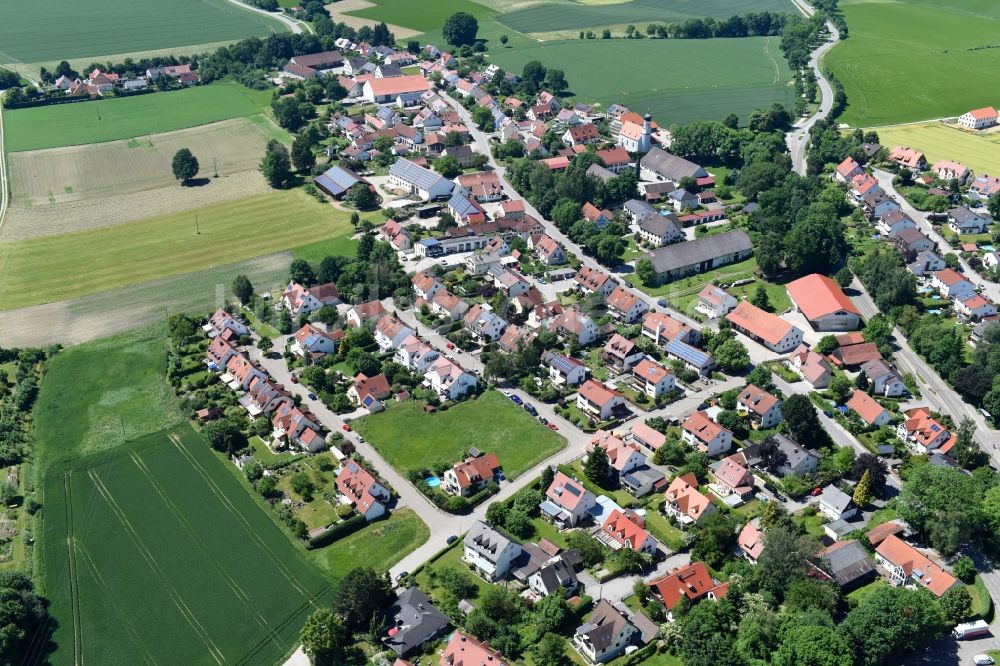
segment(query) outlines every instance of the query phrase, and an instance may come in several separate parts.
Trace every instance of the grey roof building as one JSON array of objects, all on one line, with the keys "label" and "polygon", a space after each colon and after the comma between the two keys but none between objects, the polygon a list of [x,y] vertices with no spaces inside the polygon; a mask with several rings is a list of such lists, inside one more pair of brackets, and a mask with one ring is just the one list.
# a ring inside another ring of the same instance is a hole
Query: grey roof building
[{"label": "grey roof building", "polygon": [[[778,433],[772,436],[779,449],[785,455],[786,463],[778,467],[778,472],[783,476],[809,474],[815,472],[822,457],[821,455],[813,451],[806,449],[783,434]],[[759,449],[761,444],[755,443],[745,448],[743,452],[749,464],[756,465],[760,463]]]},{"label": "grey roof building", "polygon": [[603,182],[615,177],[617,174],[603,166],[598,164],[593,164],[587,169],[586,174],[597,178]]},{"label": "grey roof building", "polygon": [[361,182],[368,182],[350,170],[340,166],[333,166],[322,174],[314,178],[315,183],[318,188],[331,196],[338,198],[344,195],[354,185]]},{"label": "grey roof building", "polygon": [[450,624],[450,619],[433,606],[428,596],[415,586],[400,593],[395,603],[387,609],[386,614],[392,624],[390,628],[391,634],[384,639],[385,645],[401,657],[411,652],[443,632]]},{"label": "grey roof building", "polygon": [[640,159],[640,166],[644,176],[648,179],[663,179],[677,182],[686,177],[699,178],[708,176],[707,171],[699,165],[688,160],[665,151],[657,147],[654,147]]},{"label": "grey roof building", "polygon": [[875,566],[864,547],[858,541],[852,540],[837,542],[817,554],[821,569],[826,573],[843,589],[853,589],[869,582],[874,579],[877,574]]},{"label": "grey roof building", "polygon": [[724,265],[744,260],[753,254],[753,243],[745,231],[740,229],[721,234],[701,237],[694,240],[655,249],[648,254],[658,278],[661,282],[711,270]]},{"label": "grey roof building", "polygon": [[652,206],[648,202],[636,199],[631,199],[623,204],[623,212],[627,218],[636,223],[641,223],[642,220],[659,215],[657,209]]}]

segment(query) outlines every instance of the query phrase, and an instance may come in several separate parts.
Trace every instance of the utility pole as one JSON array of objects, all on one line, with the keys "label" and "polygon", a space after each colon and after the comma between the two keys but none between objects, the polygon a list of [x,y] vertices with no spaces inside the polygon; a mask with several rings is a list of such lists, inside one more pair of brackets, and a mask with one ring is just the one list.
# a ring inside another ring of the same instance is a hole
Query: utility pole
[{"label": "utility pole", "polygon": [[198,215],[196,212],[196,235],[200,235],[200,229],[198,217]]},{"label": "utility pole", "polygon": [[217,167],[216,159],[213,155],[213,164],[214,178],[218,178],[219,177]]}]

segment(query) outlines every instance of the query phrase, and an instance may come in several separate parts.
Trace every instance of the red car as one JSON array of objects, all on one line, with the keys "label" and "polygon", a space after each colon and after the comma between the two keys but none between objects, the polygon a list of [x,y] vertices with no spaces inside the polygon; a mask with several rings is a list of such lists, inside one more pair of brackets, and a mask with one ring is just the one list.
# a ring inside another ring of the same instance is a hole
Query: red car
[{"label": "red car", "polygon": [[824,490],[820,487],[815,487],[811,492],[811,496],[815,497],[821,495],[823,491]]},{"label": "red car", "polygon": [[349,432],[352,430],[350,426],[349,425],[345,423],[344,425],[343,423],[342,429]]},{"label": "red car", "polygon": [[447,345],[446,345],[449,350],[453,350],[455,349],[455,345],[454,344],[449,342]]},{"label": "red car", "polygon": [[559,429],[557,425],[555,423],[549,422],[547,425],[548,428],[554,431],[556,431]]}]

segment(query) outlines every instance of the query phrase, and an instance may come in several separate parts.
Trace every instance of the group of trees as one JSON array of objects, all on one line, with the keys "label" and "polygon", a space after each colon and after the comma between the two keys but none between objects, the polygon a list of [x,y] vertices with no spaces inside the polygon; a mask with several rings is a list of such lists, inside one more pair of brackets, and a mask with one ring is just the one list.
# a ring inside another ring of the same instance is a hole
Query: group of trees
[{"label": "group of trees", "polygon": [[317,609],[307,620],[300,634],[304,651],[316,666],[333,666],[352,662],[358,651],[355,636],[359,634],[370,640],[377,642],[385,622],[384,611],[396,598],[387,576],[378,574],[370,568],[360,567],[352,570],[338,583],[330,607]]},{"label": "group of trees", "polygon": [[38,396],[40,383],[48,366],[47,362],[58,351],[59,347],[55,346],[46,349],[30,348],[22,349],[6,348],[0,347],[0,364],[13,363],[13,379],[9,378],[6,373],[0,373],[0,465],[15,465],[24,460],[32,426],[28,417]]},{"label": "group of trees", "polygon": [[758,36],[775,36],[780,34],[787,18],[788,14],[770,12],[764,11],[731,16],[725,19],[705,18],[691,18],[684,21],[661,24],[652,23],[645,26],[645,35],[633,25],[626,26],[626,38],[640,39],[644,37],[663,39],[689,39],[734,38]]},{"label": "group of trees", "polygon": [[447,43],[453,46],[458,46],[471,45],[475,43],[478,30],[478,22],[476,18],[470,14],[465,12],[457,12],[448,17],[443,26],[442,33]]}]

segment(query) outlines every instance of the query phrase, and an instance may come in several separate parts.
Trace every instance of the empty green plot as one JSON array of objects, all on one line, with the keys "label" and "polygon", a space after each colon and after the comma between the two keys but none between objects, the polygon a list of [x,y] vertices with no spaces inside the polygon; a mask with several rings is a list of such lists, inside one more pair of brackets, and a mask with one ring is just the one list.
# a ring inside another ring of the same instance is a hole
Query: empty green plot
[{"label": "empty green plot", "polygon": [[577,101],[596,101],[606,104],[621,103],[640,113],[650,111],[660,125],[723,118],[732,111],[745,120],[754,109],[776,102],[791,105],[795,91],[789,84],[791,73],[779,49],[778,38],[743,38],[738,39],[682,40],[566,40],[492,51],[492,57],[501,67],[519,73],[530,60],[542,61],[546,66],[564,70],[573,95]]},{"label": "empty green plot", "polygon": [[534,33],[561,30],[591,29],[606,26],[629,23],[682,21],[687,18],[702,17],[724,18],[754,12],[766,11],[792,13],[796,11],[790,0],[634,0],[617,4],[545,3],[502,14],[498,19],[501,23],[521,32]]},{"label": "empty green plot", "polygon": [[56,621],[54,663],[135,663],[168,661],[191,664],[276,663],[294,648],[304,617],[329,601],[330,585],[291,543],[191,428],[184,426],[154,434],[118,448],[49,469],[45,479],[44,582]]},{"label": "empty green plot", "polygon": [[0,62],[43,62],[77,58],[103,56],[217,42],[288,31],[281,22],[245,9],[224,0],[173,0],[166,2],[150,0],[48,0],[44,2],[13,1],[0,3]]},{"label": "empty green plot", "polygon": [[844,5],[843,10],[851,36],[826,54],[824,61],[844,86],[849,103],[839,120],[854,126],[863,127],[960,115],[970,109],[996,104],[994,92],[1000,85],[1000,49],[997,44],[1000,33],[1000,5],[972,0],[956,0],[948,3],[913,2],[871,3]]},{"label": "empty green plot", "polygon": [[14,152],[126,139],[202,125],[223,120],[260,114],[271,100],[272,92],[252,90],[236,83],[221,82],[176,91],[158,92],[134,96],[52,105],[4,112],[4,124],[7,152]]},{"label": "empty green plot", "polygon": [[422,0],[418,3],[411,0],[372,0],[375,6],[346,12],[350,15],[393,24],[421,31],[440,29],[449,16],[460,11],[468,13],[479,18],[484,18],[494,13],[492,9],[481,4],[467,0]]}]

